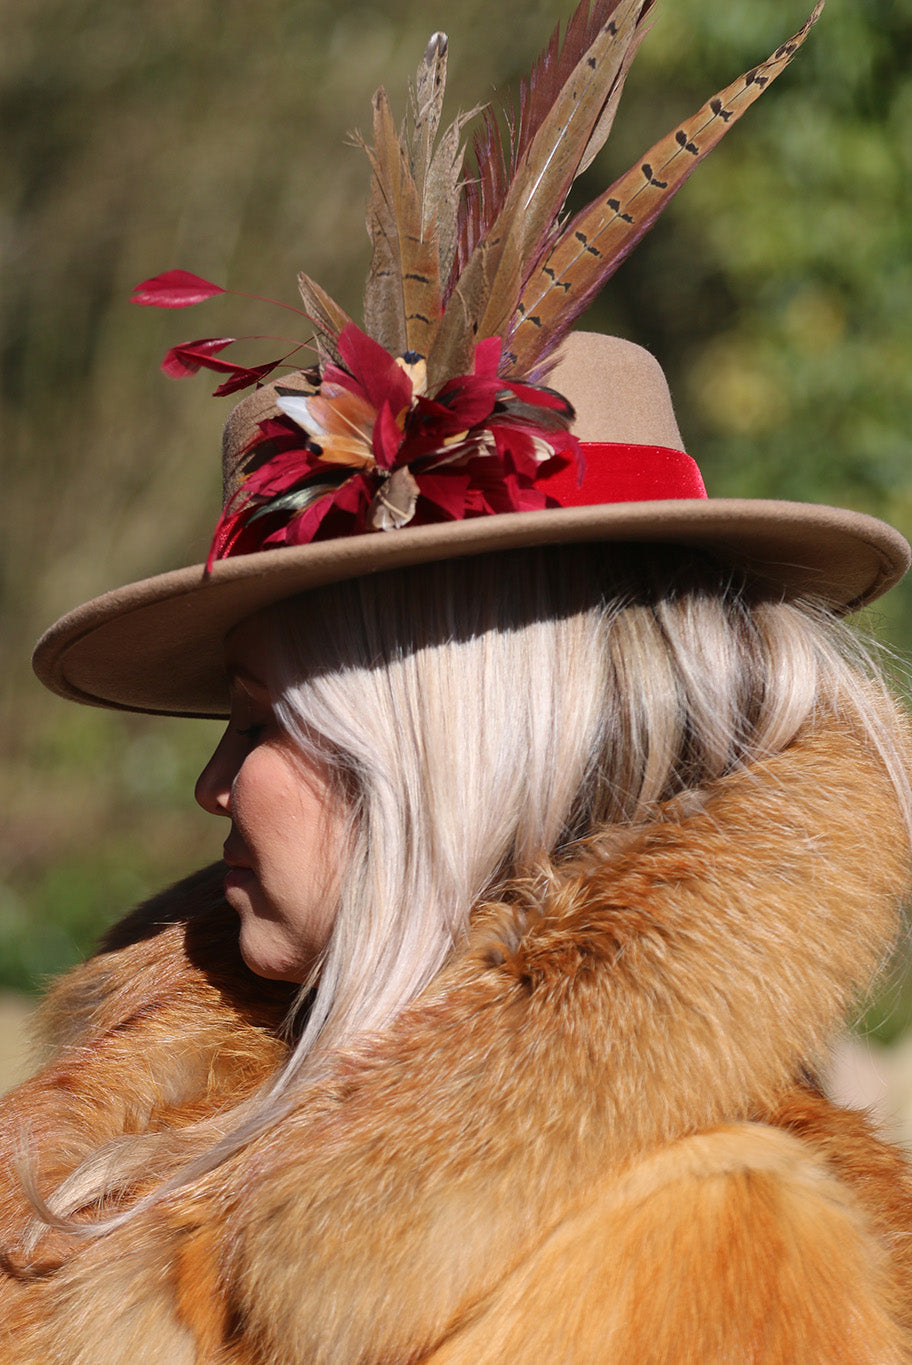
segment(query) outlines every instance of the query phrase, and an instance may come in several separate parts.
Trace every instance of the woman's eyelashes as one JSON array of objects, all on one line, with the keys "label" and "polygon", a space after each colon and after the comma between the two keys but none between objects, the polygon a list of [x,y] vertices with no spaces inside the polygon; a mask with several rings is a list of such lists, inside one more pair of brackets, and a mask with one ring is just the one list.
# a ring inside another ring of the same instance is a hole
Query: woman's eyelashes
[{"label": "woman's eyelashes", "polygon": [[243,740],[248,747],[255,747],[274,723],[274,716],[270,706],[245,694],[234,704],[229,728],[234,735]]},{"label": "woman's eyelashes", "polygon": [[243,727],[239,726],[235,726],[235,733],[239,736],[245,738],[249,743],[253,744],[257,742],[267,728],[265,722],[255,722]]}]

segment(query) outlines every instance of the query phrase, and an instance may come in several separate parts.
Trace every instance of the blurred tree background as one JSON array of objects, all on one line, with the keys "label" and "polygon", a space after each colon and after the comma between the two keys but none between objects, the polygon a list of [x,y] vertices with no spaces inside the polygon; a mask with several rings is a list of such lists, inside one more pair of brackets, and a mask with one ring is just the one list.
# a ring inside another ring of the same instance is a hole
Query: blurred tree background
[{"label": "blurred tree background", "polygon": [[[304,337],[286,312],[249,300],[219,298],[188,315],[130,308],[130,286],[149,275],[178,266],[230,287],[296,302],[295,273],[303,267],[356,315],[368,254],[363,222],[367,161],[345,134],[369,123],[369,94],[382,82],[401,112],[406,82],[433,27],[450,33],[450,112],[514,86],[573,0],[372,0],[1,0],[4,39],[0,56],[2,106],[2,537],[0,591],[4,661],[0,723],[0,983],[29,989],[85,952],[100,929],[139,897],[219,854],[222,834],[191,802],[192,781],[218,731],[215,725],[126,716],[71,706],[44,694],[28,672],[27,653],[40,630],[68,607],[110,586],[204,557],[219,498],[218,436],[231,400],[209,400],[205,378],[174,385],[157,372],[165,347],[193,336],[274,333]],[[868,510],[912,530],[912,337],[912,138],[912,8],[900,0],[833,0],[796,61],[692,179],[590,313],[589,322],[649,345],[666,366],[689,448],[700,460],[711,493],[823,500]],[[801,0],[662,0],[633,70],[614,134],[581,190],[591,195],[734,75],[763,59],[804,20]],[[895,646],[912,644],[910,593],[900,588],[865,623]],[[869,1015],[886,1038],[912,1015],[899,974]]]}]

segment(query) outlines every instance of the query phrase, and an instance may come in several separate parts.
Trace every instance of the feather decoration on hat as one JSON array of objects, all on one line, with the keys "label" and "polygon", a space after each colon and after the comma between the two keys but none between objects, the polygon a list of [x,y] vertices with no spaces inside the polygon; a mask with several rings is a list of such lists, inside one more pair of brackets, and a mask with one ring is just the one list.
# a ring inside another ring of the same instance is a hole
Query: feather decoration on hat
[{"label": "feather decoration on hat", "polygon": [[374,97],[374,146],[366,148],[373,170],[366,222],[373,245],[373,256],[364,292],[365,331],[393,354],[413,352],[426,357],[436,333],[442,308],[443,281],[448,273],[456,245],[456,210],[463,157],[461,132],[465,117],[452,123],[435,149],[446,82],[447,39],[439,32],[430,39],[410,93],[410,113],[402,133],[396,133],[385,90],[379,90]]},{"label": "feather decoration on hat", "polygon": [[[506,107],[507,146],[490,108],[475,142],[475,172],[464,177],[463,129],[476,111],[460,115],[440,133],[446,81],[447,38],[433,34],[409,92],[409,114],[397,131],[385,91],[380,88],[373,99],[373,144],[362,143],[373,166],[366,221],[373,249],[364,295],[364,331],[393,355],[415,352],[427,359],[428,391],[433,393],[452,376],[470,370],[474,346],[485,337],[499,336],[505,344],[501,370],[515,377],[540,377],[572,324],[653,223],[696,166],[790,62],[818,18],[825,0],[818,0],[806,23],[766,61],[738,78],[657,143],[603,193],[568,221],[561,217],[572,182],[588,168],[609,136],[627,74],[655,0],[581,0],[561,37],[559,25],[519,91],[519,111]],[[298,279],[305,313],[316,329],[321,361],[338,362],[338,337],[353,319],[318,285],[303,272]],[[173,270],[136,288],[135,302],[180,307],[228,291]],[[157,284],[185,277],[196,285],[193,294]]]},{"label": "feather decoration on hat", "polygon": [[701,109],[654,145],[639,161],[557,232],[548,251],[540,253],[522,291],[506,337],[510,366],[527,377],[541,373],[541,362],[553,353],[578,317],[657,219],[663,209],[705,156],[790,62],[820,15],[826,0],[820,0],[801,29],[759,66],[750,70],[710,99]]},{"label": "feather decoration on hat", "polygon": [[[429,392],[470,367],[474,345],[484,337],[499,336],[505,344],[501,371],[516,377],[542,377],[563,336],[703,158],[789,63],[824,8],[820,0],[804,26],[765,62],[740,77],[659,142],[605,192],[567,222],[560,219],[572,183],[590,165],[609,136],[628,71],[644,33],[653,0],[582,0],[567,26],[562,43],[558,27],[520,90],[519,115],[507,110],[508,145],[504,147],[493,113],[485,111],[483,132],[475,142],[477,177],[459,184],[463,153],[458,148],[462,119],[449,126],[434,157],[433,144],[445,88],[446,39],[435,34],[421,63],[412,97],[413,137],[395,133],[384,90],[374,100],[373,176],[367,222],[374,250],[365,293],[365,330],[394,354],[414,351],[427,358]],[[452,204],[458,203],[455,251],[451,257]],[[447,174],[428,175],[430,164]]]},{"label": "feather decoration on hat", "polygon": [[[442,126],[447,60],[447,37],[435,32],[418,67],[405,119],[397,130],[384,89],[373,98],[373,141],[364,145],[372,169],[366,220],[373,251],[364,293],[364,330],[308,275],[298,277],[305,314],[313,325],[320,366],[310,396],[279,395],[280,418],[262,425],[243,485],[223,513],[213,547],[214,556],[344,532],[340,516],[356,531],[395,529],[405,524],[542,506],[541,471],[557,462],[583,464],[570,405],[542,385],[570,328],[704,157],[790,62],[824,8],[821,0],[796,35],[661,139],[610,187],[572,217],[564,213],[569,190],[606,141],[654,0],[581,0],[561,36],[559,25],[519,91],[519,108],[504,109],[506,135],[488,108],[474,144],[475,174],[465,175],[463,129],[476,110]],[[229,374],[217,391],[226,393],[256,381],[289,357],[257,367],[234,366],[220,354],[232,339],[216,337],[172,348],[165,368],[174,375],[205,367]],[[181,307],[227,291],[184,272],[169,272],[138,287],[135,301]]]}]

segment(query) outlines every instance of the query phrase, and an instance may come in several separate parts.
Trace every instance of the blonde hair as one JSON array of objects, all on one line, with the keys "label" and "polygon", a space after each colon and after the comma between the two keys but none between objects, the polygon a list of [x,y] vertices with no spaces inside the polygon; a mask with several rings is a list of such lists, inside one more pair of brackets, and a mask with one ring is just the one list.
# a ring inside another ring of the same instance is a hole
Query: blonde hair
[{"label": "blonde hair", "polygon": [[907,814],[910,799],[875,664],[849,628],[813,602],[788,602],[698,552],[637,545],[549,547],[439,563],[341,583],[269,609],[270,659],[262,661],[277,695],[278,718],[301,751],[334,772],[351,814],[339,905],[330,942],[307,987],[314,990],[288,1079],[317,1051],[384,1025],[429,982],[466,931],[471,907],[602,825],[638,822],[680,791],[698,791],[728,772],[786,747],[820,707],[849,712],[881,754]]},{"label": "blonde hair", "polygon": [[212,1169],[287,1113],[298,1081],[319,1075],[321,1057],[363,1033],[381,1029],[425,987],[466,933],[472,908],[606,824],[636,823],[653,817],[658,804],[685,791],[696,793],[727,773],[785,748],[819,711],[844,715],[881,755],[908,825],[912,824],[897,715],[870,654],[845,625],[812,601],[789,601],[697,551],[634,545],[546,547],[428,565],[335,584],[265,612],[269,657],[262,660],[280,722],[304,756],[328,767],[349,813],[338,908],[327,947],[299,1002],[302,1024],[288,1062],[259,1100],[236,1109],[234,1127],[139,1205],[88,1227],[58,1217],[125,1183],[154,1137],[127,1138],[118,1157],[86,1163],[57,1192],[46,1218],[75,1232],[110,1230],[169,1191]]}]

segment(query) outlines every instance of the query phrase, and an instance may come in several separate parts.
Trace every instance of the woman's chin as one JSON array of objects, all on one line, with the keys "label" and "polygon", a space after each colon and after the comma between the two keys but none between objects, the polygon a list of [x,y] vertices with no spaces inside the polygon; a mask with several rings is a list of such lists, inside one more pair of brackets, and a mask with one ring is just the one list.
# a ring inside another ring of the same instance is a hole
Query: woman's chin
[{"label": "woman's chin", "polygon": [[297,955],[276,930],[276,924],[259,920],[250,911],[248,902],[246,914],[239,910],[240,925],[239,940],[239,951],[246,966],[255,974],[263,979],[301,984],[307,973]]},{"label": "woman's chin", "polygon": [[256,873],[249,868],[230,867],[223,881],[225,900],[239,919],[239,947],[242,958],[249,969],[262,978],[300,984],[309,978],[321,947],[311,932],[304,932],[286,917],[264,890]]},{"label": "woman's chin", "polygon": [[224,896],[228,904],[240,918],[242,925],[263,926],[267,934],[271,934],[279,924],[278,916],[263,893],[258,878],[251,868],[244,867],[230,867],[223,879]]}]

